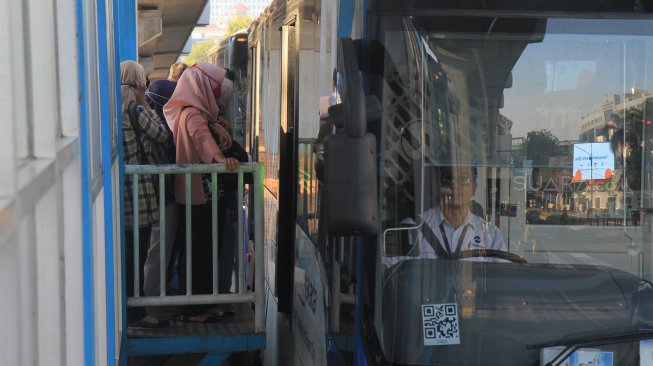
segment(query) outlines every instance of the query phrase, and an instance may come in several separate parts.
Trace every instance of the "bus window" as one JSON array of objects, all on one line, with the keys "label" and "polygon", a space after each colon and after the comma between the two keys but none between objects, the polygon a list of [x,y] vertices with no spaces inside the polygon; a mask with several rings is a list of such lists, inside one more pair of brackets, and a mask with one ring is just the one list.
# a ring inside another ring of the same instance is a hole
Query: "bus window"
[{"label": "bus window", "polygon": [[[378,236],[376,271],[375,327],[385,360],[401,364],[476,365],[488,364],[514,365],[539,364],[541,356],[553,352],[534,345],[580,334],[612,334],[618,329],[640,329],[653,320],[634,313],[642,307],[641,293],[651,279],[651,246],[647,213],[651,206],[651,162],[653,87],[653,38],[644,31],[653,25],[650,20],[549,18],[540,17],[428,16],[400,17],[383,15],[375,18],[375,41],[384,52],[366,57],[382,61],[382,82],[375,83],[368,78],[366,94],[379,96],[383,112],[379,124],[368,127],[378,136],[381,231]],[[617,364],[636,364],[638,341],[599,347]]]}]

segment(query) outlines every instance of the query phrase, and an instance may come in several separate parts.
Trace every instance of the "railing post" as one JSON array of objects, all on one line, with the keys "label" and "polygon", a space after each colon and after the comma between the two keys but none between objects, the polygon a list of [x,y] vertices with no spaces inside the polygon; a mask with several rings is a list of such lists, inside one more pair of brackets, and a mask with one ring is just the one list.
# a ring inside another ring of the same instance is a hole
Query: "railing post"
[{"label": "railing post", "polygon": [[191,212],[192,205],[191,194],[191,174],[186,172],[185,177],[185,215],[186,237],[186,294],[187,296],[192,294],[192,230],[191,219],[192,221]]},{"label": "railing post", "polygon": [[166,296],[166,285],[167,281],[166,274],[167,267],[166,254],[166,207],[165,184],[165,174],[161,173],[158,175],[159,179],[159,204],[160,208],[159,221],[159,250],[160,248],[159,256],[160,296]]},{"label": "railing post", "polygon": [[264,275],[265,271],[264,252],[263,223],[264,191],[263,185],[264,177],[264,169],[261,163],[254,174],[254,196],[255,218],[255,296],[256,300],[255,307],[255,331],[260,332],[265,331],[265,320],[264,316],[265,312],[264,306],[265,306],[264,296],[265,292],[264,287]]},{"label": "railing post", "polygon": [[331,331],[337,334],[340,330],[340,305],[341,301],[340,290],[340,262],[336,256],[336,252],[335,246],[331,246],[330,254],[331,258],[331,299],[332,303],[330,308],[331,310]]},{"label": "railing post", "polygon": [[[134,281],[135,293],[127,299],[128,306],[174,306],[208,304],[247,303],[255,303],[255,328],[258,333],[264,331],[265,311],[265,288],[264,284],[265,272],[264,252],[265,248],[263,234],[264,170],[263,165],[256,163],[244,163],[238,170],[237,204],[238,214],[238,232],[235,239],[238,243],[238,293],[230,294],[220,294],[219,277],[217,262],[218,248],[220,238],[218,234],[219,223],[216,219],[212,224],[213,232],[213,256],[215,260],[213,269],[214,285],[212,294],[192,294],[192,207],[191,190],[192,174],[203,174],[207,173],[212,175],[212,215],[217,218],[219,210],[217,186],[219,175],[228,173],[223,165],[186,165],[182,166],[166,165],[161,166],[141,165],[126,165],[125,174],[133,179],[131,190],[134,196],[132,201],[135,212],[138,212],[138,180],[140,176],[156,175],[159,183],[158,197],[162,204],[158,211],[160,215],[161,244],[160,251],[160,284],[161,294],[157,296],[140,296],[140,245],[148,245],[140,242],[138,226],[139,219],[137,214],[131,221],[135,228],[133,235],[134,244],[133,253],[135,261],[133,268],[135,272]],[[167,263],[166,250],[169,241],[165,234],[166,198],[165,181],[166,175],[182,174],[186,185],[185,189],[186,247],[186,296],[170,296],[166,292],[167,281],[166,276]],[[251,207],[254,213],[254,271],[254,292],[247,293],[245,274],[245,249],[250,236],[245,234],[247,216],[243,210],[245,204],[244,191],[244,174],[251,173],[254,177]],[[125,271],[132,269],[130,265]]]},{"label": "railing post", "polygon": [[238,175],[237,203],[238,221],[238,225],[236,238],[238,254],[238,263],[237,267],[238,275],[238,294],[245,294],[244,277],[244,254],[243,231],[244,230],[243,223],[244,218],[243,211],[243,187],[244,181],[243,176],[243,172],[239,170]]},{"label": "railing post", "polygon": [[213,290],[213,294],[218,294],[218,250],[218,240],[222,240],[222,238],[218,238],[219,221],[218,208],[218,186],[217,181],[218,177],[217,173],[212,173],[211,177],[212,187],[212,193],[211,197],[212,201],[212,218],[213,216],[212,225],[212,262]]},{"label": "railing post", "polygon": [[133,287],[133,292],[132,296],[136,298],[140,297],[140,291],[139,287],[140,279],[139,261],[140,263],[139,252],[139,241],[140,237],[139,224],[139,200],[138,189],[139,175],[134,173],[132,180],[132,202],[133,224],[133,267],[132,269],[134,274],[133,278],[134,282]]}]

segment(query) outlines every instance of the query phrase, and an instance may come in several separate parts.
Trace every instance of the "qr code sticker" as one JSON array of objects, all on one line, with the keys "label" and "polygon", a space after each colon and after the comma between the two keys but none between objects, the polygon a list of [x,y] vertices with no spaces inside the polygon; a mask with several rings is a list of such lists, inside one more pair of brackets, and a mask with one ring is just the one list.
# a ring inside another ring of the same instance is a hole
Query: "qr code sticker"
[{"label": "qr code sticker", "polygon": [[437,345],[451,345],[460,344],[460,338],[457,303],[450,303],[448,304],[428,304],[422,305],[423,334],[424,340],[424,345],[428,346]]}]

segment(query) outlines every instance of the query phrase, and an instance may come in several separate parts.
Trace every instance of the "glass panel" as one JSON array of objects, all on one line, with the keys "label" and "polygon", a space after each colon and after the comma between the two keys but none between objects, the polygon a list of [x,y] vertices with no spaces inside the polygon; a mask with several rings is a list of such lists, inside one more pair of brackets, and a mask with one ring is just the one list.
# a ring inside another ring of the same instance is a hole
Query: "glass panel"
[{"label": "glass panel", "polygon": [[309,138],[299,138],[297,148],[298,169],[297,172],[298,179],[297,214],[297,223],[307,234],[310,239],[317,243],[317,237],[318,219],[317,215],[318,199],[318,182],[315,168],[318,157],[315,150],[315,139]]},{"label": "glass panel", "polygon": [[233,132],[235,140],[240,143],[243,147],[246,146],[247,137],[245,124],[246,116],[247,94],[249,87],[249,80],[246,72],[246,68],[239,68],[234,70],[235,78],[234,88],[236,89],[236,98],[234,100],[234,128]]},{"label": "glass panel", "polygon": [[86,9],[87,13],[86,20],[87,37],[86,38],[86,57],[88,61],[86,78],[87,82],[88,114],[91,163],[91,175],[95,183],[101,178],[102,170],[102,140],[100,122],[99,100],[100,100],[98,79],[99,69],[97,39],[97,24],[95,24],[97,8],[95,3],[91,3]]},{"label": "glass panel", "polygon": [[[538,346],[542,341],[558,347],[566,337],[586,338],[590,335],[607,335],[649,327],[653,320],[650,280],[651,274],[651,244],[648,211],[651,206],[651,167],[653,103],[653,39],[645,33],[653,24],[651,20],[507,18],[485,17],[387,17],[375,19],[380,32],[366,49],[375,66],[364,65],[368,94],[377,98],[383,111],[378,124],[370,123],[370,130],[378,135],[380,150],[380,203],[383,232],[379,236],[380,255],[377,262],[376,331],[386,360],[400,364],[441,365],[484,365],[489,360],[500,365],[536,365],[556,351]],[[601,360],[609,357],[617,364],[637,364],[639,342],[626,342],[591,347]]]},{"label": "glass panel", "polygon": [[[280,105],[280,95],[279,90],[275,90],[279,84],[279,72],[276,71],[281,69],[281,65],[280,42],[276,41],[278,34],[265,32],[262,37],[260,66],[263,71],[260,73],[268,77],[260,81],[260,90],[267,90],[267,92],[262,93],[263,99],[259,101],[260,105],[260,110],[267,114],[279,114],[278,106]],[[266,115],[264,121],[263,112],[259,114],[258,132],[259,154],[259,162],[264,163],[265,173],[265,186],[276,199],[278,197],[279,163],[279,130],[274,120],[270,115]]]}]

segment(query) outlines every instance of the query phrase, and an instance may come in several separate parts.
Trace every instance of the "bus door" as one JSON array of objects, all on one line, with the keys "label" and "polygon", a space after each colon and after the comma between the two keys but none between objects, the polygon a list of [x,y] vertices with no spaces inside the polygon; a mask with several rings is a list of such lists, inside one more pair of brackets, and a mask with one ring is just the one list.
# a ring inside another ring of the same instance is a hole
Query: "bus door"
[{"label": "bus door", "polygon": [[258,132],[261,124],[261,117],[262,119],[261,109],[261,45],[257,43],[249,51],[251,62],[247,63],[251,69],[249,72],[249,80],[251,80],[251,91],[248,102],[249,103],[250,119],[249,117],[250,122],[246,127],[246,150],[251,156],[253,161],[258,161],[258,140],[259,136]]},{"label": "bus door", "polygon": [[289,313],[292,309],[294,261],[294,248],[295,226],[297,172],[296,165],[296,122],[298,114],[297,101],[298,97],[296,92],[298,64],[296,19],[294,19],[281,28],[281,101],[280,110],[279,179],[278,253],[276,271],[277,294],[279,299],[279,311]]}]

